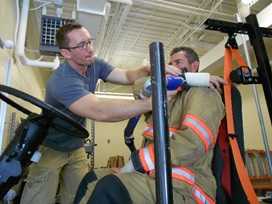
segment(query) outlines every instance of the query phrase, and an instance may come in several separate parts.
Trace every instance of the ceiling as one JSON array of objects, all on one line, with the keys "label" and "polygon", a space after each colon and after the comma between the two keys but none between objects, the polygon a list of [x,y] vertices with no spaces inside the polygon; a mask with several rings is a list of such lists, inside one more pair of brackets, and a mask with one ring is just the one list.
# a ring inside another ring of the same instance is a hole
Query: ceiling
[{"label": "ceiling", "polygon": [[[138,0],[133,0],[131,5],[122,2],[129,2],[122,0],[108,0],[109,5],[107,15],[104,19],[103,25],[96,37],[98,40],[96,46],[97,55],[117,67],[124,68],[135,68],[149,61],[149,44],[155,41],[163,42],[166,61],[168,61],[167,56],[172,48],[180,45],[192,47],[201,57],[223,40],[226,35],[219,32],[205,30],[203,23],[207,18],[211,18],[229,21],[236,21],[237,5],[235,0]],[[64,10],[63,16],[70,18],[73,10],[78,2],[75,0],[63,0]],[[251,12],[255,14],[259,12],[272,2],[270,0],[260,0],[251,7]],[[47,10],[48,14],[55,15],[54,4],[49,4]],[[120,91],[119,88],[111,85],[108,86],[104,85],[107,89]],[[85,24],[92,21],[92,18],[88,19],[84,19],[81,23]],[[86,0],[85,2],[81,0],[81,3],[90,2],[94,2],[95,0],[90,1]],[[41,3],[41,1],[34,1],[36,5]],[[98,3],[102,1],[107,2],[106,0],[96,0]],[[88,29],[92,32],[92,28]]]}]

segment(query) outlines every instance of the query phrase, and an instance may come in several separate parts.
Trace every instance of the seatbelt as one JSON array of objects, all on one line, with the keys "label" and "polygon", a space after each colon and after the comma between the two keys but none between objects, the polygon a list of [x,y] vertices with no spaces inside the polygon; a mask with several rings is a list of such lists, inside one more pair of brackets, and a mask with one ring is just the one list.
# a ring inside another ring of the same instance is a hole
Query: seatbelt
[{"label": "seatbelt", "polygon": [[227,43],[225,47],[224,62],[224,78],[228,83],[224,87],[224,96],[226,111],[227,127],[231,149],[239,178],[244,191],[250,204],[257,204],[259,203],[255,192],[251,183],[245,166],[239,148],[237,141],[234,125],[233,113],[232,104],[232,99],[231,90],[232,84],[230,79],[230,75],[232,68],[232,61],[233,57],[236,60],[240,67],[247,67],[245,63],[238,50],[238,47],[234,46],[231,42],[232,39],[236,44],[236,42],[232,35],[231,39]]},{"label": "seatbelt", "polygon": [[126,127],[124,131],[124,137],[125,143],[128,147],[130,149],[131,153],[137,150],[136,149],[134,142],[134,137],[133,133],[136,126],[141,116],[142,115],[137,115],[130,119],[129,120]]}]

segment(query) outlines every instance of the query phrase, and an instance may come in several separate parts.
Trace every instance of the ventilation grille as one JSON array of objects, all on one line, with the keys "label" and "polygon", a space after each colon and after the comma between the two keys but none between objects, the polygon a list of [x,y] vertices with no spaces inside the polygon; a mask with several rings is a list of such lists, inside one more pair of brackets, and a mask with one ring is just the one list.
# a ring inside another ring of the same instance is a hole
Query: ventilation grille
[{"label": "ventilation grille", "polygon": [[56,34],[59,28],[65,24],[70,23],[75,21],[71,19],[66,19],[58,17],[42,15],[41,22],[41,27],[40,46],[40,53],[44,55],[55,55],[59,53],[59,49],[56,42]]}]

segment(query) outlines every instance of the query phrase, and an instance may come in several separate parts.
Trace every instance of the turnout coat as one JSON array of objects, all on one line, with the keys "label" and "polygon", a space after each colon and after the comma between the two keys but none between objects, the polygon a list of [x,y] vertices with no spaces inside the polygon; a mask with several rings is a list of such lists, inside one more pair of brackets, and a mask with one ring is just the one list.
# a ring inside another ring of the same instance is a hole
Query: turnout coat
[{"label": "turnout coat", "polygon": [[[209,88],[199,87],[191,87],[180,92],[172,99],[168,102],[168,116],[172,171],[173,197],[174,203],[193,204],[193,203],[202,204],[215,204],[216,184],[211,168],[214,146],[216,142],[218,130],[221,122],[225,114],[224,107],[221,96],[218,92]],[[126,189],[133,203],[145,204],[156,203],[155,172],[152,114],[146,118],[147,125],[143,132],[144,140],[144,145],[131,155],[131,161],[134,167],[124,173],[119,173],[115,174],[120,180]],[[80,203],[86,203],[90,197],[97,181],[89,183],[83,199]],[[105,175],[114,172],[103,169],[95,171],[97,180]]]}]

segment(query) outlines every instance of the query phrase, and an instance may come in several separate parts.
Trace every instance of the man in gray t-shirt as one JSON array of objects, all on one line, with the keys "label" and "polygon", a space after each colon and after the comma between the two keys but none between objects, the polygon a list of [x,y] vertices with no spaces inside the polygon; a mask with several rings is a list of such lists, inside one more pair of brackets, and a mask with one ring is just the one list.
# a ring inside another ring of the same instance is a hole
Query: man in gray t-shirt
[{"label": "man in gray t-shirt", "polygon": [[[47,82],[46,93],[46,102],[67,113],[73,118],[84,125],[86,118],[106,122],[121,121],[151,110],[151,99],[147,99],[131,101],[127,100],[100,100],[94,94],[97,81],[99,79],[119,84],[133,84],[136,79],[143,77],[148,76],[150,72],[150,66],[143,66],[137,69],[127,70],[115,68],[102,60],[96,58],[93,47],[93,40],[89,32],[79,24],[74,23],[64,25],[58,32],[56,38],[62,55],[66,61],[58,67]],[[21,203],[26,204],[32,203],[39,204],[55,203],[55,198],[58,190],[60,197],[60,204],[70,204],[73,200],[79,184],[83,176],[89,171],[88,162],[83,146],[83,140],[73,135],[72,127],[69,127],[71,131],[61,131],[52,126],[48,131],[46,138],[40,149],[42,156],[38,164],[31,165],[25,187],[22,194]],[[56,119],[56,124],[68,125],[63,121]]]},{"label": "man in gray t-shirt", "polygon": [[[91,92],[94,93],[98,79],[106,81],[106,79],[113,69],[113,67],[104,61],[96,58],[93,63],[88,66],[85,76],[80,75],[77,71],[72,68],[67,62],[61,65],[50,78],[47,83],[46,92],[46,96],[45,101],[50,104],[68,114],[74,119],[79,122],[83,125],[85,125],[85,118],[75,114],[69,110],[69,106],[76,101],[82,97],[87,95]],[[67,135],[67,133],[59,131],[54,128],[49,128],[47,137],[44,142],[44,145],[52,148],[59,151],[71,151],[77,149],[83,145],[83,139],[77,137],[73,137],[73,135]],[[64,121],[59,120],[60,123]]]}]

